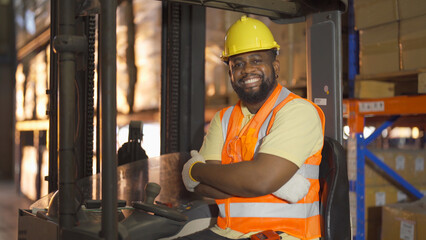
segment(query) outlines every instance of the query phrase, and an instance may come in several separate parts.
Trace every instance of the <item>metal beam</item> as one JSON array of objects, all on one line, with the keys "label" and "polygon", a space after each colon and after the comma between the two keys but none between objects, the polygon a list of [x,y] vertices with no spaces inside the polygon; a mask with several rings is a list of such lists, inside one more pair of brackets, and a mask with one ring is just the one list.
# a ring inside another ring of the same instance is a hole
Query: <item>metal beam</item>
[{"label": "metal beam", "polygon": [[211,7],[225,10],[242,12],[247,13],[265,16],[269,17],[273,19],[277,19],[296,16],[299,12],[299,4],[294,2],[274,0],[270,1],[243,0],[218,0],[214,1],[186,0],[172,0],[169,2],[174,2],[185,3],[207,7]]},{"label": "metal beam", "polygon": [[116,0],[101,0],[100,27],[100,57],[99,61],[100,65],[101,104],[100,108],[101,114],[101,136],[102,182],[102,226],[101,235],[108,240],[118,239],[117,206],[117,172],[116,149],[116,117],[117,113],[116,98],[116,12],[117,4]]},{"label": "metal beam", "polygon": [[[75,218],[74,219],[75,209],[75,178],[74,180],[75,173],[74,138],[75,128],[74,124],[75,118],[75,56],[73,52],[69,51],[58,52],[59,62],[59,150],[59,224],[60,228],[70,228],[74,226]],[[73,36],[75,32],[75,1],[58,1],[59,12],[58,13],[59,21],[58,36]]]},{"label": "metal beam", "polygon": [[275,20],[281,19],[287,21],[287,23],[292,22],[287,20],[294,18],[302,18],[309,14],[327,11],[337,10],[344,11],[346,10],[347,2],[349,0],[318,0],[314,1],[292,0],[266,0],[262,1],[254,0],[169,0],[169,2],[177,2],[216,8],[232,11],[242,12],[248,14],[253,14],[265,16]]},{"label": "metal beam", "polygon": [[[49,108],[48,112],[49,118],[49,147],[49,167],[48,184],[48,188],[49,192],[53,192],[58,190],[58,63],[58,56],[55,52],[51,43],[50,48],[50,70],[49,89],[47,92],[49,95]],[[58,34],[58,0],[51,0],[51,14],[50,37],[50,42],[54,42],[54,37]]]}]

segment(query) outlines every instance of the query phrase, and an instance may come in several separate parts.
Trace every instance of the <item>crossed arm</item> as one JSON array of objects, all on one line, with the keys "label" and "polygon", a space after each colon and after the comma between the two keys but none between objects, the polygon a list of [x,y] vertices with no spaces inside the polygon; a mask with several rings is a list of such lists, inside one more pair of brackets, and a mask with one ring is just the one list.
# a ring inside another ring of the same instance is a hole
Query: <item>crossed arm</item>
[{"label": "crossed arm", "polygon": [[254,197],[266,195],[274,192],[282,186],[298,171],[298,166],[288,160],[274,155],[264,153],[260,153],[251,161],[247,161],[231,164],[223,165],[216,161],[208,161],[204,164],[198,163],[194,165],[191,171],[192,177],[201,183],[195,189],[195,191],[205,196],[218,199],[228,198],[232,196],[247,197]]}]

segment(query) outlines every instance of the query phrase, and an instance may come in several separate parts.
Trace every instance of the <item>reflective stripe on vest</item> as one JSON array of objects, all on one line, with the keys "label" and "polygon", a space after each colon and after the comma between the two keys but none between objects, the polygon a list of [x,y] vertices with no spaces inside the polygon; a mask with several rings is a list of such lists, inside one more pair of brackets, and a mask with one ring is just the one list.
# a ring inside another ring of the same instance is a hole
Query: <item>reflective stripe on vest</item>
[{"label": "reflective stripe on vest", "polygon": [[230,117],[232,112],[234,108],[234,106],[232,106],[228,108],[223,115],[222,122],[221,120],[222,126],[222,132],[224,139],[224,143],[226,140],[226,138],[228,126]]},{"label": "reflective stripe on vest", "polygon": [[314,179],[318,179],[319,177],[319,166],[317,165],[304,164],[298,169],[297,173],[305,177],[305,178]]},{"label": "reflective stripe on vest", "polygon": [[[317,201],[313,203],[288,204],[276,203],[261,203],[257,202],[253,203],[230,203],[230,217],[250,217],[263,218],[267,217],[272,218],[306,218],[318,215],[319,209],[319,202]],[[225,204],[218,205],[220,211],[221,217],[225,217],[222,213],[225,213]]]},{"label": "reflective stripe on vest", "polygon": [[[264,137],[266,136],[268,127],[273,114],[272,110],[271,112],[266,119],[262,125],[258,134],[258,142],[256,143],[255,152],[254,150],[256,156],[257,153],[259,148],[258,147],[262,144],[263,140]],[[290,93],[290,91],[286,88],[282,88],[276,102],[275,103],[273,108],[274,108],[281,102],[286,98],[287,98]]]}]

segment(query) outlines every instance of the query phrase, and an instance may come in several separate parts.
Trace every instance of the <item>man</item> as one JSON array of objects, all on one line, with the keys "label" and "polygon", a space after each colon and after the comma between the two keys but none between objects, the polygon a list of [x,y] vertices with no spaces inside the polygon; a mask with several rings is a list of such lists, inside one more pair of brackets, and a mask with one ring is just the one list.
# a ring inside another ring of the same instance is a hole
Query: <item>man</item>
[{"label": "man", "polygon": [[272,230],[286,240],[303,239],[317,239],[321,236],[319,209],[319,188],[318,175],[323,141],[324,115],[316,105],[295,95],[277,83],[279,68],[279,62],[276,58],[279,48],[270,31],[261,21],[243,16],[228,29],[225,41],[225,49],[221,58],[229,65],[229,74],[233,88],[238,95],[240,100],[236,105],[222,110],[214,117],[199,153],[195,151],[191,152],[192,158],[186,163],[182,172],[182,178],[187,189],[215,199],[220,211],[215,227],[193,234],[181,239],[246,239],[265,230]]}]

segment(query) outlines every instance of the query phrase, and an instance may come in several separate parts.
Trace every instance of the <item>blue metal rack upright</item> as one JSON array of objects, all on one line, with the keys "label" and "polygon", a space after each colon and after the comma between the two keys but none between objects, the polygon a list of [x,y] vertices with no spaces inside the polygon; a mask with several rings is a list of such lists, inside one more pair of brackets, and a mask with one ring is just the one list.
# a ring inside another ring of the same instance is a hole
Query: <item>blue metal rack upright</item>
[{"label": "blue metal rack upright", "polygon": [[[358,100],[356,99],[344,100],[343,107],[344,116],[348,119],[348,125],[350,129],[350,137],[348,140],[348,176],[350,183],[350,194],[352,222],[354,229],[354,240],[365,240],[365,230],[365,158],[369,158],[377,167],[381,169],[392,179],[412,195],[417,198],[422,198],[423,194],[377,157],[369,150],[366,146],[379,136],[383,130],[392,125],[400,116],[407,115],[411,115],[426,114],[426,95],[419,95],[417,96],[403,96],[379,99]],[[390,116],[390,119],[377,128],[368,138],[364,138],[363,133],[365,118],[371,116]]]}]

